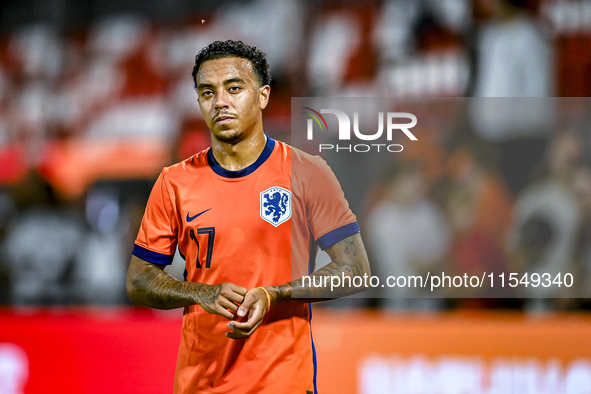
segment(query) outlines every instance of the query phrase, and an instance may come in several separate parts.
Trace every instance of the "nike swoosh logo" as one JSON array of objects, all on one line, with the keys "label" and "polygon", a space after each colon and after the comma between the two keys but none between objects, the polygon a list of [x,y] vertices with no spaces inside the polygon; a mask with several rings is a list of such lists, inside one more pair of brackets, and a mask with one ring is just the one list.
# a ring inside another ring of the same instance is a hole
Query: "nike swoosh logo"
[{"label": "nike swoosh logo", "polygon": [[212,209],[213,208],[208,208],[210,209],[205,210],[200,213],[199,213],[192,217],[191,217],[188,212],[187,215],[186,219],[188,223],[192,221],[201,215],[208,211]]}]

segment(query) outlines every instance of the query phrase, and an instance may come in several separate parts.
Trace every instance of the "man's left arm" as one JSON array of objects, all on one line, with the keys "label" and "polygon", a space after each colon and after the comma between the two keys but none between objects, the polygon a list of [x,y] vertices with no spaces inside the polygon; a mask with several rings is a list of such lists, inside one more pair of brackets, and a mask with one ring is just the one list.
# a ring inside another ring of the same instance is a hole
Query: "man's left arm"
[{"label": "man's left arm", "polygon": [[[270,305],[274,306],[284,302],[293,301],[309,303],[331,300],[352,295],[367,289],[367,278],[371,275],[367,254],[360,233],[358,232],[324,249],[331,258],[331,262],[307,277],[276,286],[265,287],[270,298]],[[267,294],[261,288],[255,288],[248,291],[242,303],[237,312],[239,316],[244,316],[250,311],[248,320],[244,322],[231,321],[228,325],[231,331],[225,335],[233,339],[246,339],[260,326],[267,311]],[[324,281],[326,276],[339,278],[348,277],[353,281],[354,277],[364,278],[362,287],[344,286],[346,281],[340,281],[342,286],[332,286],[332,280]],[[326,286],[314,287],[312,283],[321,283]]]}]

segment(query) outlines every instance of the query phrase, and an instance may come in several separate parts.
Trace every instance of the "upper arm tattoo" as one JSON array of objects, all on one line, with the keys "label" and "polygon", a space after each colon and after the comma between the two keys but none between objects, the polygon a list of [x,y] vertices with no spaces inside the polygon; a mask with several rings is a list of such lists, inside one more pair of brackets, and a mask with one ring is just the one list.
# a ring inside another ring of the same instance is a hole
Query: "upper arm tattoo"
[{"label": "upper arm tattoo", "polygon": [[355,244],[355,243],[352,239],[346,238],[343,240],[339,242],[343,242],[344,246],[344,253],[348,255],[357,256],[357,250]]}]

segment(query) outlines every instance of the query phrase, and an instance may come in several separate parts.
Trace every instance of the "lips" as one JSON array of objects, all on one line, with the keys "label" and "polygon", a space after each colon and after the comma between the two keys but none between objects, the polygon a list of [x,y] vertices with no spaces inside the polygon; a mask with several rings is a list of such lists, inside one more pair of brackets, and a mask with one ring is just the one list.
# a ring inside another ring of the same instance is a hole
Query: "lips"
[{"label": "lips", "polygon": [[236,118],[230,115],[220,115],[216,117],[214,119],[215,124],[216,123],[226,123]]}]

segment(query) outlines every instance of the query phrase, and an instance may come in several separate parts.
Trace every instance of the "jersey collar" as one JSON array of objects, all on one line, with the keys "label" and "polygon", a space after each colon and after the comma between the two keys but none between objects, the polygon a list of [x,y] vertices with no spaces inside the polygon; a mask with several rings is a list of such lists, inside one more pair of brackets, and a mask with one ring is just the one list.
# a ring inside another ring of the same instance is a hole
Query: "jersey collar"
[{"label": "jersey collar", "polygon": [[231,171],[224,168],[217,162],[214,156],[211,148],[208,150],[207,155],[208,164],[215,173],[223,177],[230,178],[238,178],[246,176],[252,173],[264,163],[270,156],[273,151],[275,144],[275,140],[267,136],[267,140],[264,148],[262,152],[256,161],[247,167],[243,169],[236,171]]}]

